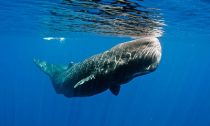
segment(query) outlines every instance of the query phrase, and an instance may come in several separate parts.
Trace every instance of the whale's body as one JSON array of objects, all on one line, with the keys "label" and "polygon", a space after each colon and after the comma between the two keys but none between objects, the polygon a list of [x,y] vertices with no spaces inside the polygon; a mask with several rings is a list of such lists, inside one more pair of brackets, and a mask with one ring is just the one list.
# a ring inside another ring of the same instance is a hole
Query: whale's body
[{"label": "whale's body", "polygon": [[153,37],[147,37],[139,39],[119,44],[115,46],[109,50],[99,54],[93,56],[87,59],[82,62],[74,64],[70,63],[68,67],[49,64],[44,61],[34,60],[36,64],[40,67],[42,71],[49,75],[52,81],[55,91],[60,94],[63,94],[68,97],[76,97],[91,96],[103,92],[109,88],[114,95],[118,95],[120,89],[120,85],[124,84],[128,82],[134,78],[142,75],[147,74],[155,70],[159,64],[161,57],[161,47],[158,39]]}]

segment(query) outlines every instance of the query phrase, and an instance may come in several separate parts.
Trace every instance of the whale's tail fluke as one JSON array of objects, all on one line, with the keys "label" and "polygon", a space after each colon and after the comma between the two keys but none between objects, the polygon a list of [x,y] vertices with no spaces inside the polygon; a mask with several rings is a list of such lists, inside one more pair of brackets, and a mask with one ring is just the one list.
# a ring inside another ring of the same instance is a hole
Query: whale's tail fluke
[{"label": "whale's tail fluke", "polygon": [[52,79],[52,78],[56,78],[56,76],[57,76],[67,68],[58,65],[52,64],[47,63],[46,61],[42,61],[37,59],[35,59],[33,60],[36,65],[46,74]]},{"label": "whale's tail fluke", "polygon": [[60,75],[62,75],[60,74],[68,68],[63,66],[52,64],[50,64],[45,61],[37,60],[39,59],[35,59],[33,60],[34,62],[41,70],[42,71],[49,76],[52,82],[54,88],[56,92],[60,94],[61,93],[62,93],[61,87],[60,89],[62,82],[61,84],[59,78],[58,80],[59,76]]}]

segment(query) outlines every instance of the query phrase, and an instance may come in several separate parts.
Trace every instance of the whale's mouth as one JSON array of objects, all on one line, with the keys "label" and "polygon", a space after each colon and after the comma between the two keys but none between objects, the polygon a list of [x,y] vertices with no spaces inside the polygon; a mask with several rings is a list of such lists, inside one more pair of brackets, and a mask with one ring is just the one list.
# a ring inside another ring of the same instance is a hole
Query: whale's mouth
[{"label": "whale's mouth", "polygon": [[144,71],[146,72],[141,72],[135,73],[131,76],[135,77],[141,76],[147,74],[148,74],[152,71]]}]

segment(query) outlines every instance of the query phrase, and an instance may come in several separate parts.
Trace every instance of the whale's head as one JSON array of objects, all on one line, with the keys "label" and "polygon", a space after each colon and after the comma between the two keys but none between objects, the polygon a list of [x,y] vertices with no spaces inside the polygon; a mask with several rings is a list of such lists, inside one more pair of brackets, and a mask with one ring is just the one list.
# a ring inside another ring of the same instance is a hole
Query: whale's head
[{"label": "whale's head", "polygon": [[158,66],[160,62],[161,58],[161,47],[160,43],[158,39],[154,37],[146,37],[139,39],[135,40],[125,43],[124,42],[121,46],[123,49],[127,58],[125,58],[125,62],[130,70],[129,70],[133,77],[134,77],[142,75],[147,74],[155,70]]},{"label": "whale's head", "polygon": [[153,37],[146,37],[138,40],[134,40],[137,42],[133,45],[134,47],[136,43],[137,48],[133,50],[135,51],[135,53],[133,57],[133,61],[136,65],[136,68],[137,72],[132,75],[134,76],[138,76],[152,72],[157,68],[160,62],[162,53],[161,52],[161,47],[160,43],[158,39]]}]

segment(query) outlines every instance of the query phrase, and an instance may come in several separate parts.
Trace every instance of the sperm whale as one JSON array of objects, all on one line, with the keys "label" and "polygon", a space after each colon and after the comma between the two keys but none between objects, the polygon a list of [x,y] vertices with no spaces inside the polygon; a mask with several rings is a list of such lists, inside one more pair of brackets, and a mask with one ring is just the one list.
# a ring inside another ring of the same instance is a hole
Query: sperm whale
[{"label": "sperm whale", "polygon": [[88,58],[81,62],[77,63],[72,63],[72,62],[65,66],[60,65],[50,64],[45,61],[37,60],[39,59],[34,59],[35,64],[45,73],[51,78],[52,84],[57,94],[62,94],[67,97],[79,97],[92,96],[105,91],[109,89],[114,95],[118,95],[120,91],[120,86],[127,83],[136,77],[144,75],[149,73],[155,71],[159,64],[161,59],[161,47],[160,43],[158,39],[154,37],[144,37],[138,39],[127,42],[121,43],[104,52],[92,56],[92,57]]}]

